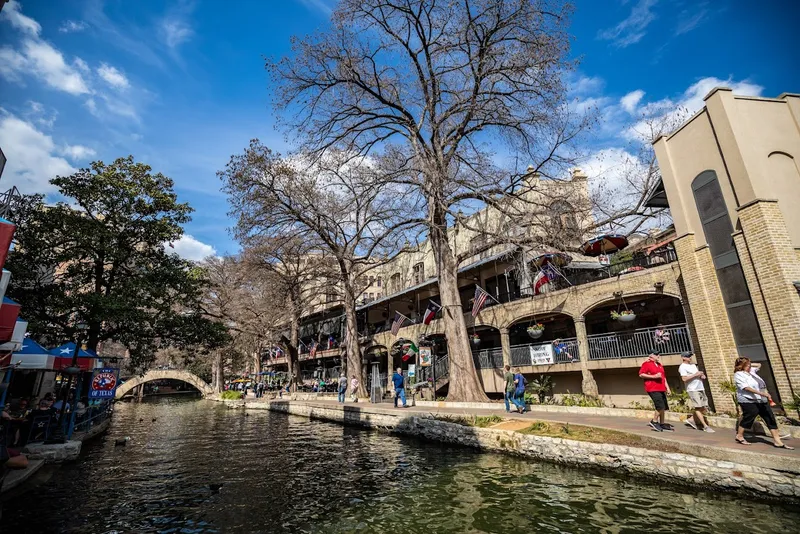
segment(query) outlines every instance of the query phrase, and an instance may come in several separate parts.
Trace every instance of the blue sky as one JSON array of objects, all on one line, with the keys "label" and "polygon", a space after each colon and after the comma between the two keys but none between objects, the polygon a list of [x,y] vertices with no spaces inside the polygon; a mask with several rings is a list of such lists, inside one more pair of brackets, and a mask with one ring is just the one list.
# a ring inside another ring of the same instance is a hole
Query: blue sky
[{"label": "blue sky", "polygon": [[[25,192],[53,192],[47,181],[57,174],[67,174],[95,159],[109,160],[130,154],[174,179],[180,200],[187,201],[197,210],[176,250],[194,260],[211,253],[235,252],[237,247],[228,234],[227,205],[215,173],[254,136],[280,151],[286,148],[283,135],[275,130],[263,57],[288,54],[291,35],[304,35],[326,25],[334,0],[240,1],[89,1],[11,0],[0,13],[0,144],[9,159],[0,189],[16,185]],[[785,92],[800,92],[800,40],[793,27],[800,18],[800,2],[722,2],[647,0],[577,0],[570,33],[574,35],[572,55],[581,62],[572,80],[571,93],[577,103],[599,109],[605,123],[587,142],[587,160],[583,166],[592,174],[610,173],[631,151],[625,133],[645,107],[664,109],[684,106],[693,111],[702,106],[702,97],[715,85],[728,85],[738,93],[772,96]]]}]

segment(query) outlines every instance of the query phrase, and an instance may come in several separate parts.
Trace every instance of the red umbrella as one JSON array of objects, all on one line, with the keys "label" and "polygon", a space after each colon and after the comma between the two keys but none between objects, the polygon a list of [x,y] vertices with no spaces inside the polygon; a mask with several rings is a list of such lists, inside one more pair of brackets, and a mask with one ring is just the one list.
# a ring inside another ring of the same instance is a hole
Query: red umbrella
[{"label": "red umbrella", "polygon": [[582,244],[581,251],[584,255],[592,257],[613,253],[628,247],[628,240],[625,236],[617,234],[608,234],[599,236]]}]

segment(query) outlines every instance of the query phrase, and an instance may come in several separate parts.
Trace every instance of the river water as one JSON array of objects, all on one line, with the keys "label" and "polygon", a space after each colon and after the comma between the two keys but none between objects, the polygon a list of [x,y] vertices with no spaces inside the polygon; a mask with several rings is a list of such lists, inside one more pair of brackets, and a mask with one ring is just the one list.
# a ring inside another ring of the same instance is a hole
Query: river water
[{"label": "river water", "polygon": [[[264,411],[231,410],[211,401],[165,398],[139,404],[118,403],[111,429],[104,438],[85,444],[81,459],[41,475],[39,485],[4,502],[0,533],[74,532],[78,533],[311,532],[445,533],[490,532],[497,533],[742,532],[785,533],[798,531],[800,511],[795,507],[756,502],[710,492],[685,491],[659,483],[645,484],[627,479],[404,438]],[[131,437],[126,446],[115,446],[115,439]]]}]

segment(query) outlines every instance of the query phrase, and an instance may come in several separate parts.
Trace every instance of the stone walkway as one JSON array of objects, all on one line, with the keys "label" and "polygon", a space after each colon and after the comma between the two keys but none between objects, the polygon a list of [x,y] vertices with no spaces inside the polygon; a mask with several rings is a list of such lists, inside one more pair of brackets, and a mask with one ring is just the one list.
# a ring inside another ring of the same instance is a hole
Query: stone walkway
[{"label": "stone walkway", "polygon": [[[373,404],[366,402],[352,403],[348,401],[344,406],[353,406],[364,410],[377,409],[410,413],[462,415],[477,415],[481,416],[496,415],[512,419],[550,421],[590,426],[627,432],[677,442],[730,449],[747,453],[754,453],[789,457],[800,462],[800,440],[788,438],[783,441],[788,445],[796,447],[795,451],[773,447],[771,438],[746,433],[745,437],[752,445],[746,446],[736,443],[734,430],[725,428],[719,429],[713,434],[695,430],[681,423],[674,424],[675,432],[656,432],[647,425],[647,420],[629,417],[590,415],[567,413],[556,413],[533,410],[522,415],[514,413],[506,414],[503,405],[498,403],[498,409],[494,410],[483,409],[412,407],[395,409],[391,402]],[[311,403],[338,404],[335,398],[328,399],[323,397],[313,401],[302,401]],[[247,403],[267,401],[268,399],[255,399],[248,396]]]}]

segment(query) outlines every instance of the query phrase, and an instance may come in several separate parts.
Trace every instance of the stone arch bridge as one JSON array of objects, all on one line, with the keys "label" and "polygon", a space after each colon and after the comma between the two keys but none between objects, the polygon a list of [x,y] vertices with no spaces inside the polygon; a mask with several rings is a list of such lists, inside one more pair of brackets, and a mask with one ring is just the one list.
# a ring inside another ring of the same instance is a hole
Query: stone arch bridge
[{"label": "stone arch bridge", "polygon": [[180,380],[191,385],[200,391],[203,396],[208,396],[214,393],[210,385],[194,374],[184,370],[150,370],[141,376],[136,376],[128,380],[116,389],[115,399],[120,399],[134,388],[147,382],[164,379]]}]

